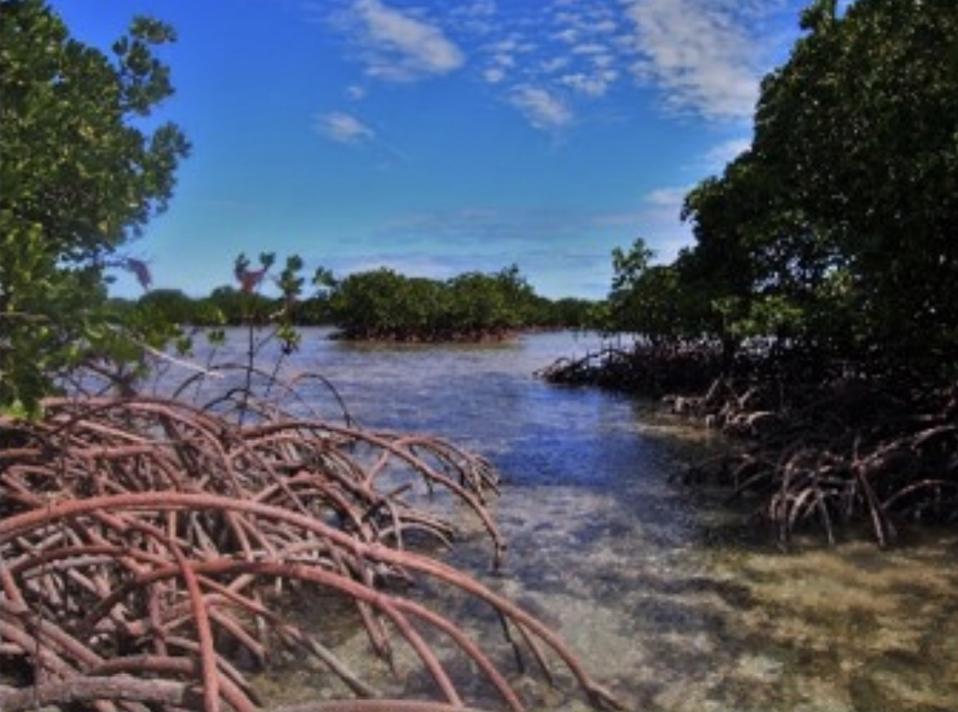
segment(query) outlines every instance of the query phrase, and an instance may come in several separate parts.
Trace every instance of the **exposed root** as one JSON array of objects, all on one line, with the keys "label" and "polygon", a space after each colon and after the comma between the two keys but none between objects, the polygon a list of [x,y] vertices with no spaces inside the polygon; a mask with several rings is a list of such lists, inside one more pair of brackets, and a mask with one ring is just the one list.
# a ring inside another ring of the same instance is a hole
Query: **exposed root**
[{"label": "exposed root", "polygon": [[[0,710],[15,712],[45,704],[100,712],[195,709],[252,712],[260,705],[243,672],[233,663],[238,654],[261,667],[283,646],[309,651],[358,696],[374,696],[378,692],[310,633],[283,621],[273,608],[276,591],[288,586],[336,595],[355,605],[373,652],[389,664],[395,645],[409,645],[432,679],[442,703],[386,700],[324,702],[304,707],[310,712],[401,710],[420,712],[466,710],[462,697],[434,640],[468,658],[509,710],[524,709],[505,674],[460,625],[408,597],[409,584],[424,578],[484,601],[527,640],[535,656],[562,660],[593,704],[614,706],[616,701],[593,680],[561,640],[541,622],[467,574],[428,556],[423,544],[449,542],[458,528],[447,518],[451,499],[472,511],[492,541],[494,566],[506,547],[486,504],[497,491],[497,475],[488,462],[438,438],[380,433],[310,420],[291,420],[265,414],[246,427],[175,401],[156,398],[47,400],[42,422],[0,421],[0,668],[13,671],[13,687],[0,687]],[[426,499],[436,507],[424,508],[422,494],[442,492],[452,497]]]},{"label": "exposed root", "polygon": [[555,384],[576,385],[595,385],[640,393],[654,398],[675,392],[703,392],[712,380],[721,370],[722,360],[716,351],[693,344],[686,345],[656,347],[648,345],[639,345],[634,348],[607,347],[575,359],[562,358],[537,371],[535,375]]}]

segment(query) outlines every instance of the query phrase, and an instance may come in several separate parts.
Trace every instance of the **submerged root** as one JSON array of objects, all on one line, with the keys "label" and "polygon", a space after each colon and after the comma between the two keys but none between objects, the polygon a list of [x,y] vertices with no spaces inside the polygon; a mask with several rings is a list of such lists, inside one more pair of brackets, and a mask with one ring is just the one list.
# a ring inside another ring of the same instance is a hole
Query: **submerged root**
[{"label": "submerged root", "polygon": [[409,597],[410,583],[427,579],[485,602],[526,640],[536,655],[560,660],[597,707],[616,703],[589,675],[564,643],[544,624],[469,575],[426,555],[423,544],[449,542],[457,530],[442,499],[416,495],[445,492],[472,511],[491,540],[495,566],[506,547],[486,504],[497,491],[497,475],[488,462],[438,438],[379,433],[316,421],[264,417],[245,427],[178,402],[156,398],[47,400],[42,422],[0,421],[0,667],[15,673],[0,682],[0,709],[12,712],[45,704],[100,712],[197,709],[251,712],[261,705],[236,658],[264,666],[282,647],[309,651],[359,697],[380,694],[310,632],[289,624],[276,611],[276,592],[291,587],[340,597],[354,605],[373,653],[389,664],[396,646],[408,645],[432,680],[441,702],[372,700],[315,703],[303,710],[464,710],[466,705],[435,644],[438,637],[469,661],[509,710],[524,709],[507,676],[459,624]]},{"label": "submerged root", "polygon": [[882,386],[838,380],[804,388],[801,397],[786,397],[782,406],[772,404],[782,398],[780,389],[755,388],[748,407],[742,408],[731,383],[724,386],[731,396],[702,404],[699,413],[708,413],[739,441],[722,460],[697,469],[696,476],[712,476],[734,487],[733,496],[757,496],[763,499],[761,514],[776,527],[781,544],[787,544],[799,528],[817,525],[829,543],[835,543],[838,527],[863,524],[882,547],[896,540],[899,526],[908,521],[951,523],[958,521],[958,423],[948,406],[952,397],[950,390],[915,391],[891,398]]},{"label": "submerged root", "polygon": [[759,497],[761,516],[774,526],[784,546],[801,527],[818,526],[829,543],[834,543],[840,526],[865,525],[881,546],[896,540],[899,526],[908,521],[958,523],[958,386],[942,388],[913,375],[893,374],[862,375],[867,369],[852,369],[848,364],[830,366],[789,355],[745,354],[725,365],[715,345],[691,344],[658,348],[643,346],[630,350],[608,350],[577,360],[561,360],[538,374],[554,383],[602,385],[662,399],[663,404],[676,415],[694,418],[731,436],[730,451],[689,468],[687,480],[711,479],[732,487],[732,497]]}]

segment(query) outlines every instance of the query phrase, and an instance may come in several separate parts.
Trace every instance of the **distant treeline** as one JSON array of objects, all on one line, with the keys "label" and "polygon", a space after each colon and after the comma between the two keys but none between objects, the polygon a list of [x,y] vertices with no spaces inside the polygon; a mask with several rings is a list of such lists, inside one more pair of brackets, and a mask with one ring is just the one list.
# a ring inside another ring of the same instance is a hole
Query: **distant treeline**
[{"label": "distant treeline", "polygon": [[406,276],[387,268],[355,273],[339,280],[325,269],[317,269],[314,292],[290,305],[285,297],[272,298],[242,285],[216,287],[207,297],[193,298],[176,289],[154,289],[137,300],[114,300],[115,307],[173,323],[207,327],[265,323],[275,314],[288,311],[293,324],[300,326],[327,325],[337,327],[342,338],[406,341],[465,341],[501,338],[517,330],[533,328],[595,328],[601,325],[605,312],[604,303],[575,298],[552,300],[537,294],[515,265],[494,273],[467,272],[446,280]]}]

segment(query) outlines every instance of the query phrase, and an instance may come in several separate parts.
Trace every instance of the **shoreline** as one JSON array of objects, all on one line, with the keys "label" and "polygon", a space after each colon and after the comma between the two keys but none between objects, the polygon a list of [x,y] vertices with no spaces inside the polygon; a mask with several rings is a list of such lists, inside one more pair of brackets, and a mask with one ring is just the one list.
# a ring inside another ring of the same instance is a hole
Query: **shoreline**
[{"label": "shoreline", "polygon": [[[436,337],[417,335],[413,335],[401,337],[393,336],[377,336],[373,337],[359,336],[352,336],[340,331],[334,331],[325,337],[329,340],[349,343],[375,345],[422,345],[426,346],[459,345],[472,345],[499,344],[515,342],[525,335],[566,331],[581,332],[591,331],[587,329],[575,329],[564,326],[541,326],[537,327],[523,327],[479,334],[461,333]],[[335,328],[325,324],[324,328]]]},{"label": "shoreline", "polygon": [[777,361],[769,355],[743,360],[728,367],[714,350],[703,347],[677,350],[645,347],[633,350],[607,349],[580,359],[562,358],[535,374],[553,384],[598,387],[655,400],[661,412],[683,417],[692,425],[720,432],[729,438],[728,451],[689,467],[684,480],[695,485],[711,481],[730,489],[729,500],[748,498],[762,502],[757,514],[776,528],[779,544],[786,547],[794,535],[817,531],[833,546],[838,532],[867,527],[881,547],[899,541],[899,527],[917,524],[953,526],[958,523],[958,384],[946,385],[903,379],[901,374],[868,374],[863,371],[819,367],[812,373],[803,370],[804,362]]}]

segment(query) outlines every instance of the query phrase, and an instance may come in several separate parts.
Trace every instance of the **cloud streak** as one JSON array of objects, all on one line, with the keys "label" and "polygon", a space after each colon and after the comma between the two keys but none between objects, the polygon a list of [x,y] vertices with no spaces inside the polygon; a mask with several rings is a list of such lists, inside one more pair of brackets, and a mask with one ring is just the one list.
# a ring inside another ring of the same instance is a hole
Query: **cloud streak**
[{"label": "cloud streak", "polygon": [[682,187],[667,187],[655,189],[647,193],[644,197],[644,202],[649,205],[659,208],[672,209],[678,210],[684,202],[685,195],[691,190],[693,186],[686,186]]},{"label": "cloud streak", "polygon": [[704,156],[704,164],[707,169],[714,172],[719,172],[723,170],[726,165],[751,147],[751,139],[747,138],[735,138],[723,142],[711,148]]},{"label": "cloud streak", "polygon": [[754,31],[754,25],[776,8],[777,3],[732,2],[728,0],[635,0],[626,6],[626,14],[632,23],[634,48],[640,56],[631,69],[641,83],[655,85],[663,91],[666,108],[676,112],[692,112],[710,120],[744,120],[751,117],[757,97],[763,62],[763,44]]},{"label": "cloud streak", "polygon": [[563,101],[545,89],[534,86],[523,85],[515,88],[510,97],[510,102],[525,115],[533,127],[545,130],[556,130],[569,124],[573,118],[572,112]]},{"label": "cloud streak", "polygon": [[343,112],[331,112],[324,114],[317,115],[314,120],[314,126],[319,133],[329,139],[340,143],[355,144],[375,139],[374,131],[353,115]]},{"label": "cloud streak", "polygon": [[365,50],[366,73],[370,76],[389,81],[409,81],[432,75],[447,74],[461,67],[465,62],[465,55],[458,45],[446,36],[439,26],[389,6],[378,0],[358,0],[352,7],[360,29],[359,40]]},{"label": "cloud streak", "polygon": [[466,47],[475,70],[466,76],[492,87],[536,128],[553,131],[572,125],[579,110],[607,95],[612,87],[631,74],[641,86],[653,87],[660,93],[662,106],[672,115],[693,115],[712,123],[740,124],[751,117],[758,94],[759,82],[783,36],[767,32],[767,25],[778,20],[787,0],[578,0],[571,2],[504,4],[489,0],[411,5],[395,0],[339,0],[345,3],[347,20],[341,24],[358,46],[367,77],[402,82],[455,73],[467,63]]},{"label": "cloud streak", "polygon": [[581,72],[574,73],[561,76],[559,81],[580,93],[593,97],[599,97],[605,94],[608,88],[618,77],[618,72],[613,69],[603,69],[593,74],[588,74]]}]

